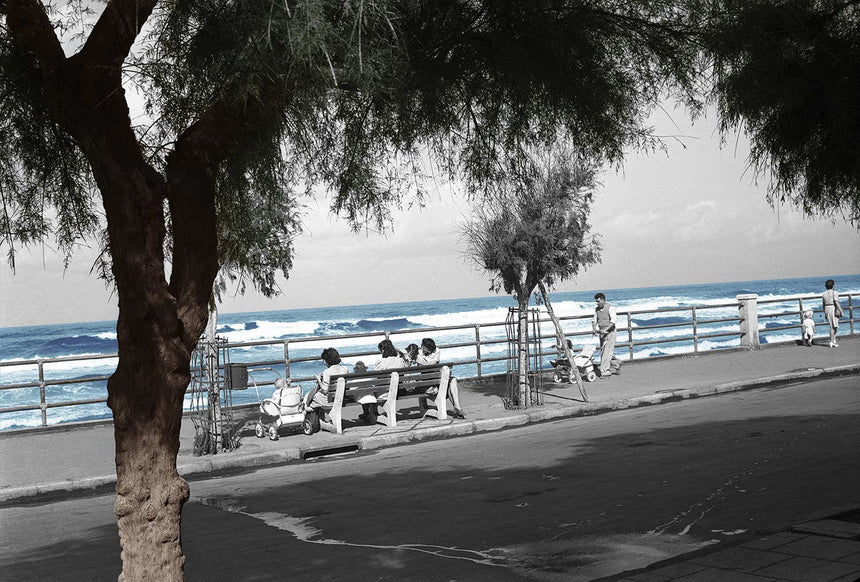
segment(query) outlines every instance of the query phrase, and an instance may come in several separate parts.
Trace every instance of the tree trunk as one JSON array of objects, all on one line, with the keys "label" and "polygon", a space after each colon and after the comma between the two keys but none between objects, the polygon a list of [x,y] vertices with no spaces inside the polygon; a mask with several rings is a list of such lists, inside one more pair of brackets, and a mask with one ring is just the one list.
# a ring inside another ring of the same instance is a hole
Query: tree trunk
[{"label": "tree trunk", "polygon": [[120,582],[153,581],[181,582],[184,578],[184,558],[181,545],[180,520],[182,506],[189,497],[189,486],[176,470],[183,393],[187,376],[170,371],[161,358],[142,358],[137,362],[130,362],[128,356],[111,379],[111,404],[115,418],[116,463],[117,479],[115,506],[121,545],[122,569]]},{"label": "tree trunk", "polygon": [[[163,251],[164,229],[163,201],[166,187],[163,182],[142,180],[146,172],[126,168],[121,172],[111,172],[101,185],[107,217],[112,263],[119,301],[117,332],[119,364],[108,382],[108,404],[114,415],[117,479],[115,507],[122,550],[123,570],[119,580],[126,582],[151,580],[181,582],[184,578],[184,559],[181,546],[180,527],[181,508],[189,495],[188,484],[178,474],[176,467],[184,394],[190,379],[191,353],[206,323],[207,295],[201,295],[195,303],[177,301],[166,280]],[[210,289],[217,269],[214,255],[200,262],[209,266],[196,273]],[[99,169],[96,173],[103,177],[107,174]],[[209,233],[199,233],[202,239]]]},{"label": "tree trunk", "polygon": [[573,353],[568,345],[558,317],[555,314],[551,304],[547,290],[542,280],[538,285],[541,294],[545,305],[555,328],[557,341],[557,345],[562,347],[566,358],[570,364],[571,368],[571,373],[573,373],[579,390],[584,402],[588,402],[587,394],[584,387],[582,379],[577,366],[574,364]]},{"label": "tree trunk", "polygon": [[529,367],[528,348],[528,295],[526,295],[525,300],[519,298],[518,330],[518,405],[523,408],[530,406],[529,397],[530,394],[528,376]]},{"label": "tree trunk", "polygon": [[[219,165],[240,146],[249,119],[268,119],[280,101],[269,99],[244,101],[226,96],[203,113],[177,138],[163,177],[146,161],[131,123],[122,83],[122,65],[157,1],[108,2],[82,48],[67,58],[43,4],[35,0],[10,0],[4,4],[7,28],[22,55],[28,56],[31,75],[45,102],[46,111],[73,138],[89,162],[104,205],[112,270],[119,303],[117,326],[118,366],[108,381],[108,403],[114,418],[117,479],[115,509],[118,519],[123,565],[120,581],[182,582],[184,566],[180,533],[181,508],[189,495],[188,485],[176,470],[183,399],[190,377],[190,356],[205,326],[213,283],[218,271],[215,186]],[[170,282],[166,280],[164,249],[166,237],[164,202],[169,202],[173,238]]]}]

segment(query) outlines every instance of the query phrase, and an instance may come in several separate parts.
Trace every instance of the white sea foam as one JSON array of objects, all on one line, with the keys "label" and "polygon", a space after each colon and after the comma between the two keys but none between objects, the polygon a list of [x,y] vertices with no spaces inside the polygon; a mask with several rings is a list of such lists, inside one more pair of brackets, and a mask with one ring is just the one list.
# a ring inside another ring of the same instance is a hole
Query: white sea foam
[{"label": "white sea foam", "polygon": [[221,333],[217,335],[225,337],[232,343],[237,343],[278,339],[295,336],[304,336],[314,333],[321,323],[313,321],[281,322],[262,320],[256,321],[255,329],[245,329],[245,324],[228,324],[229,330],[225,333]]},{"label": "white sea foam", "polygon": [[463,325],[465,321],[471,324],[483,324],[504,322],[508,315],[508,309],[500,307],[498,308],[438,314],[426,314],[407,317],[409,320],[416,324],[431,327],[443,327],[457,325]]}]

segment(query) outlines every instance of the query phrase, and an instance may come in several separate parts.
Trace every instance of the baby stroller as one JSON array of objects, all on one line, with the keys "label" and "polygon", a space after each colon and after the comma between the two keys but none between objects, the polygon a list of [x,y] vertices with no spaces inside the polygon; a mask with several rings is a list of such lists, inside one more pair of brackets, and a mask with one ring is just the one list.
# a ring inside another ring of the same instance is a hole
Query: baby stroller
[{"label": "baby stroller", "polygon": [[[573,356],[574,364],[578,368],[581,378],[588,382],[596,381],[597,377],[592,357],[596,349],[594,346],[586,346],[580,352],[575,352]],[[576,383],[576,378],[572,368],[567,360],[564,356],[564,351],[560,350],[558,359],[550,361],[555,370],[552,380],[556,383],[561,383],[566,381],[572,384]],[[571,346],[569,339],[568,341],[569,347]]]},{"label": "baby stroller", "polygon": [[290,385],[288,380],[278,379],[275,383],[275,390],[271,398],[267,398],[261,401],[259,419],[255,426],[255,435],[259,438],[267,436],[274,441],[279,439],[279,429],[284,426],[295,427],[301,426],[303,434],[310,435],[315,432],[313,420],[316,418],[316,414],[307,414],[310,410],[307,406],[300,386]]}]

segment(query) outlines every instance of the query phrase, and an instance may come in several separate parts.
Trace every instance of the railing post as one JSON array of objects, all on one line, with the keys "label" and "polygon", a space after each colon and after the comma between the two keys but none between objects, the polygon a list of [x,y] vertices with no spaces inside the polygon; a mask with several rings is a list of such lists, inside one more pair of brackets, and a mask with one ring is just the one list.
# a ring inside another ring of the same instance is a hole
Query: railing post
[{"label": "railing post", "polygon": [[632,328],[632,321],[630,312],[627,312],[627,321],[628,343],[629,357],[631,361],[634,359],[633,341]]},{"label": "railing post", "polygon": [[40,359],[38,361],[38,370],[40,394],[41,426],[47,426],[47,417],[46,410],[47,410],[45,385],[44,370],[43,365],[44,361]]},{"label": "railing post", "polygon": [[853,295],[848,295],[848,302],[849,324],[850,332],[853,337],[854,334],[854,314],[852,302]]},{"label": "railing post", "polygon": [[290,369],[289,340],[285,339],[283,343],[284,349],[285,374],[285,378],[289,379],[291,378]]},{"label": "railing post", "polygon": [[804,313],[803,298],[801,297],[802,298],[798,298],[799,310],[799,316],[801,323],[800,327],[800,331],[801,339],[803,339],[803,325]]},{"label": "railing post", "polygon": [[694,305],[691,309],[692,311],[691,315],[692,319],[693,343],[694,343],[694,353],[698,353],[698,343],[697,328],[697,324],[696,307]]},{"label": "railing post", "polygon": [[757,294],[739,294],[737,298],[739,309],[740,341],[740,346],[752,349],[760,349],[760,343],[757,312]]},{"label": "railing post", "polygon": [[481,351],[480,328],[479,324],[474,324],[475,334],[476,359],[477,371],[477,377],[480,378],[482,377],[482,368]]}]

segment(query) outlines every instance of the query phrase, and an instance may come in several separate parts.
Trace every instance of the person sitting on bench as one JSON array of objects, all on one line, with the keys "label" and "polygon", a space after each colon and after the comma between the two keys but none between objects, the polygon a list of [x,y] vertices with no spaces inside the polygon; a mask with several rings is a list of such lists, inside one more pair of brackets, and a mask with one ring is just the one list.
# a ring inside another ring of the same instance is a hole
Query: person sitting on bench
[{"label": "person sitting on bench", "polygon": [[[421,345],[421,350],[417,358],[417,364],[420,366],[439,364],[441,359],[441,352],[437,347],[433,338],[423,338]],[[457,379],[452,376],[449,383],[448,392],[447,396],[452,402],[454,409],[451,415],[456,418],[465,419],[465,416],[460,406],[458,384]],[[427,390],[426,395],[433,396],[438,392],[438,388],[434,387]]]},{"label": "person sitting on bench", "polygon": [[[373,364],[372,369],[375,371],[406,368],[408,365],[394,346],[390,339],[384,339],[377,345],[382,356]],[[375,395],[368,394],[359,398],[358,402],[362,405],[363,413],[359,415],[360,419],[369,424],[375,424],[380,413],[378,408],[377,399]]]},{"label": "person sitting on bench", "polygon": [[341,359],[338,351],[334,348],[325,348],[321,354],[321,358],[327,367],[321,374],[316,375],[316,386],[312,389],[307,398],[308,406],[316,410],[322,419],[324,408],[328,406],[328,394],[330,387],[330,379],[332,375],[339,375],[349,373],[349,369],[341,363]]}]

